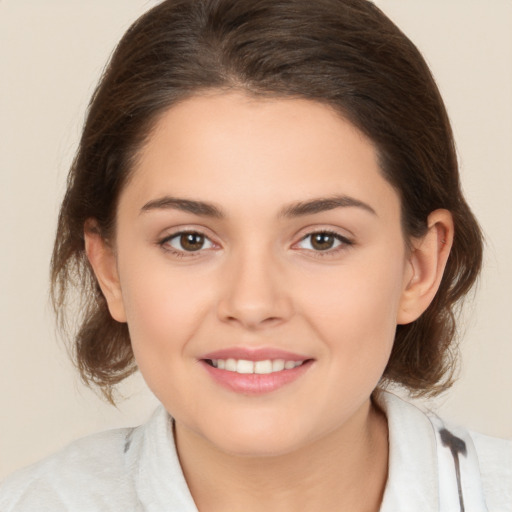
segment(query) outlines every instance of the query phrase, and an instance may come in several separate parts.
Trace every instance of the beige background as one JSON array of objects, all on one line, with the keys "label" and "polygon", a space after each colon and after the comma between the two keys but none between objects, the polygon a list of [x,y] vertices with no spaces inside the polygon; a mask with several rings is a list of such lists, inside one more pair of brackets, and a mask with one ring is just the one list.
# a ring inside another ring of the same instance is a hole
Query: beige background
[{"label": "beige background", "polygon": [[[129,24],[153,2],[141,0],[0,0],[0,455],[0,478],[13,470],[45,456],[75,438],[97,430],[142,422],[157,403],[147,391],[140,377],[132,378],[122,389],[129,398],[116,409],[105,404],[78,382],[61,342],[56,340],[51,310],[48,305],[48,267],[57,212],[68,167],[74,151],[87,102],[108,55]],[[424,53],[437,78],[454,125],[465,191],[487,235],[486,264],[478,295],[468,311],[460,382],[445,396],[429,404],[453,420],[489,434],[512,437],[512,266],[509,259],[512,252],[512,6],[511,0],[381,0],[376,2],[413,40]]]}]

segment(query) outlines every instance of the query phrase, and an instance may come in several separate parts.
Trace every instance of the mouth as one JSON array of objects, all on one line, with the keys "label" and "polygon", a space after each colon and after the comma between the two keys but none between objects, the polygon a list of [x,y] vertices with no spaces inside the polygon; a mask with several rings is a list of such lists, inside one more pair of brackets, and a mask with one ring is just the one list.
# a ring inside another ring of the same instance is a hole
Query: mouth
[{"label": "mouth", "polygon": [[303,360],[267,359],[254,361],[245,359],[226,358],[228,359],[205,359],[206,364],[218,369],[241,374],[254,374],[263,375],[270,374],[287,370],[292,370],[310,361],[309,359]]},{"label": "mouth", "polygon": [[232,348],[206,354],[199,360],[205,370],[216,383],[231,391],[245,395],[260,395],[275,391],[298,380],[301,380],[316,360],[297,354],[275,349],[258,349]]}]

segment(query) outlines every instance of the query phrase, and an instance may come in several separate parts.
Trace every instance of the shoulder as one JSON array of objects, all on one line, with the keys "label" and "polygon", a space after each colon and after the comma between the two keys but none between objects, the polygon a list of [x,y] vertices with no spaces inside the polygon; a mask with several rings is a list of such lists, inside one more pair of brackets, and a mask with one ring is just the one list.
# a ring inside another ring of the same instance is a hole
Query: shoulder
[{"label": "shoulder", "polygon": [[[423,411],[415,405],[387,392],[383,392],[376,397],[377,403],[384,411],[388,419],[390,443],[390,462],[393,462],[393,451],[395,461],[406,470],[408,477],[412,474],[425,481],[438,481],[438,489],[432,488],[431,493],[433,497],[443,494],[448,481],[446,469],[454,467],[454,458],[458,460],[462,477],[462,486],[469,497],[476,499],[476,487],[480,488],[489,511],[507,510],[512,502],[512,440],[501,439],[488,436],[445,422],[434,414]],[[421,492],[424,496],[427,490],[423,484]],[[405,478],[399,480],[402,485]],[[437,479],[432,477],[437,474]]]},{"label": "shoulder", "polygon": [[512,440],[499,439],[478,433],[470,432],[471,437],[475,446],[477,452],[482,480],[482,484],[489,508],[489,510],[499,510],[498,504],[505,503],[512,504]]},{"label": "shoulder", "polygon": [[4,512],[41,511],[50,511],[54,512],[68,510],[80,511],[101,509],[107,511],[131,509],[128,505],[132,493],[128,484],[130,468],[125,456],[126,449],[137,429],[125,428],[100,433],[76,441],[61,451],[36,464],[15,473],[0,484],[0,510]]},{"label": "shoulder", "polygon": [[172,419],[161,405],[143,426],[108,431],[76,441],[60,452],[26,469],[19,471],[0,484],[0,512],[91,512],[95,511],[108,512],[178,510],[182,512],[197,512],[181,468],[174,441]]}]

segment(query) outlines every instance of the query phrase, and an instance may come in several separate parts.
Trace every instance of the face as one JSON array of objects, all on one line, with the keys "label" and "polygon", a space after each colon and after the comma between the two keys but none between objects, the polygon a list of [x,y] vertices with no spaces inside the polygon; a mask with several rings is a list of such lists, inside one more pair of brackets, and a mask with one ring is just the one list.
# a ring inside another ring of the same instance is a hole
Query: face
[{"label": "face", "polygon": [[110,309],[120,322],[127,320],[137,364],[152,391],[176,420],[176,427],[193,433],[224,452],[253,455],[285,453],[345,427],[366,407],[388,361],[403,297],[411,272],[401,228],[399,196],[380,173],[375,148],[357,129],[326,106],[301,99],[256,99],[240,94],[211,94],[188,99],[164,113],[144,148],[132,176],[121,194],[117,216],[116,263],[120,294],[119,305]]}]

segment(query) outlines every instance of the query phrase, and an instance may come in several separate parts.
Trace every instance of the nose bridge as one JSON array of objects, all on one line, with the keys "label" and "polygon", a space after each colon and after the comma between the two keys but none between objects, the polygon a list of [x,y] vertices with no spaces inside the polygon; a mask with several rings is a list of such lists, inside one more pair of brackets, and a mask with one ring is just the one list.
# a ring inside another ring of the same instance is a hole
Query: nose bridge
[{"label": "nose bridge", "polygon": [[286,275],[277,256],[270,247],[258,243],[235,249],[226,262],[226,280],[219,306],[219,315],[224,320],[240,323],[249,328],[254,328],[271,323],[278,323],[288,318],[291,313],[291,303],[287,294]]}]

